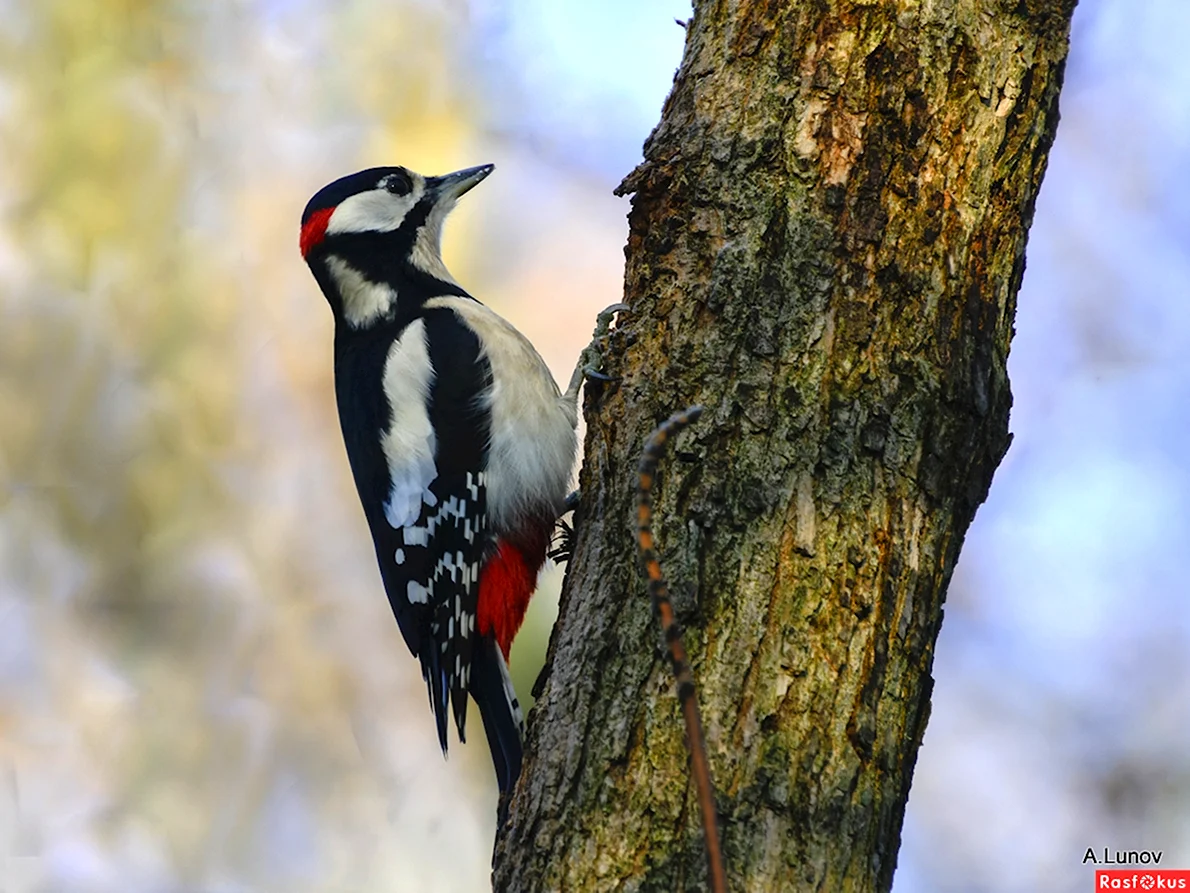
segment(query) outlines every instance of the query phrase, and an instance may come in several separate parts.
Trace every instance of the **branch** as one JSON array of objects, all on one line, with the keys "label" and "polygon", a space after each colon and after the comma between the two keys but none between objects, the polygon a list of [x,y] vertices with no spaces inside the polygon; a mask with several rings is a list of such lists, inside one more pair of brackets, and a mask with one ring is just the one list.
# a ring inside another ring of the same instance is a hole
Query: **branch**
[{"label": "branch", "polygon": [[707,850],[712,893],[726,893],[726,883],[718,834],[713,784],[710,773],[692,670],[687,660],[681,637],[681,629],[675,618],[667,583],[662,573],[651,527],[652,515],[652,492],[657,464],[663,456],[668,439],[679,430],[698,419],[702,412],[702,406],[693,406],[672,416],[650,434],[645,443],[639,466],[638,509],[637,531],[641,557],[649,582],[649,592],[666,641],[677,686],[677,694],[683,709],[694,777],[697,785]]}]

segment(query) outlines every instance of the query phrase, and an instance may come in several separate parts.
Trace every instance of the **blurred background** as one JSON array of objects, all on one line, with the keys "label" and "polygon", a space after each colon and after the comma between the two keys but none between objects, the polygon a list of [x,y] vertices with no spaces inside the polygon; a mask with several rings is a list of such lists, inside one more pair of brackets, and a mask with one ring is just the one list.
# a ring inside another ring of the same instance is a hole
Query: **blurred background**
[{"label": "blurred background", "polygon": [[[236,0],[0,0],[0,893],[311,891],[469,891],[487,889],[496,786],[483,742],[440,756],[416,662],[408,657],[383,596],[342,449],[332,397],[329,312],[297,253],[297,220],[308,196],[337,175],[372,164],[401,163],[430,174],[495,161],[498,173],[462,203],[446,232],[445,256],[456,276],[533,338],[563,381],[599,310],[620,297],[626,205],[610,191],[636,163],[681,58],[683,0]],[[917,766],[895,891],[1088,891],[1085,848],[1163,849],[1162,866],[1190,868],[1190,610],[1184,573],[1190,550],[1190,474],[1186,444],[1190,398],[1190,108],[1190,6],[1178,0],[1081,0],[1075,19],[1061,123],[1032,233],[1012,355],[1014,444],[967,539],[937,652],[933,714]],[[527,699],[557,606],[555,571],[512,655],[519,691]]]}]

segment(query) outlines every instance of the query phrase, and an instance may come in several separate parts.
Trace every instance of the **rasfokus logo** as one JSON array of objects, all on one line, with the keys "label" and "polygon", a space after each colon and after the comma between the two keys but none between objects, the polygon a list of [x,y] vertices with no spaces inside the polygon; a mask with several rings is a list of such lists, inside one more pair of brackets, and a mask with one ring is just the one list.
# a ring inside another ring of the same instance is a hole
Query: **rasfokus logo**
[{"label": "rasfokus logo", "polygon": [[1190,870],[1160,869],[1122,869],[1104,870],[1100,869],[1095,872],[1095,891],[1143,891],[1190,890]]}]

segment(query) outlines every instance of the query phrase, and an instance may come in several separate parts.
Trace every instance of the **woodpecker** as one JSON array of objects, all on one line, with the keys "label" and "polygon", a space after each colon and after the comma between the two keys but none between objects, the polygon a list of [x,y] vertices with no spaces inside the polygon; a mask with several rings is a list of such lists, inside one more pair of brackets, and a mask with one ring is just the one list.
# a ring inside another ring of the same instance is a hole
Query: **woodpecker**
[{"label": "woodpecker", "polygon": [[[562,393],[540,355],[520,332],[458,285],[440,258],[441,226],[458,199],[493,172],[490,164],[428,178],[402,167],[370,168],[334,181],[313,195],[301,217],[300,250],[330,306],[334,320],[334,366],[337,407],[349,462],[375,548],[383,584],[405,642],[420,662],[445,756],[449,713],[463,742],[468,694],[478,704],[502,794],[512,789],[522,766],[522,715],[508,670],[510,645],[522,622],[557,521],[566,504],[576,448],[577,396],[591,352],[586,350],[567,391]],[[605,331],[615,306],[599,316]]]}]

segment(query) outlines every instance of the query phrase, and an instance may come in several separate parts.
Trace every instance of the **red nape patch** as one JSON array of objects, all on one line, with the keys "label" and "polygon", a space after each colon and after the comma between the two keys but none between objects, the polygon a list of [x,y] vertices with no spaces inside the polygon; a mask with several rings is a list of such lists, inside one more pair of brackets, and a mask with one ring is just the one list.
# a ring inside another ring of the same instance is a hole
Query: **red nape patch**
[{"label": "red nape patch", "polygon": [[505,541],[500,541],[497,554],[486,563],[481,571],[477,610],[477,628],[480,635],[494,635],[507,661],[513,639],[522,624],[529,600],[536,586],[537,573],[545,559],[545,548],[541,549],[541,555],[523,553],[520,548]]},{"label": "red nape patch", "polygon": [[309,218],[302,227],[300,237],[300,248],[303,258],[324,239],[330,219],[336,208],[331,207],[312,212]]}]

